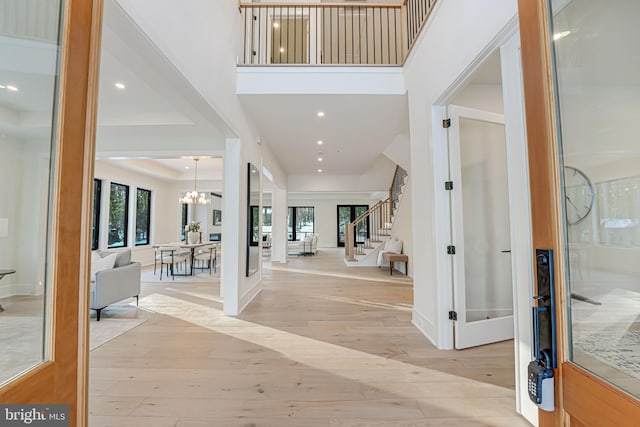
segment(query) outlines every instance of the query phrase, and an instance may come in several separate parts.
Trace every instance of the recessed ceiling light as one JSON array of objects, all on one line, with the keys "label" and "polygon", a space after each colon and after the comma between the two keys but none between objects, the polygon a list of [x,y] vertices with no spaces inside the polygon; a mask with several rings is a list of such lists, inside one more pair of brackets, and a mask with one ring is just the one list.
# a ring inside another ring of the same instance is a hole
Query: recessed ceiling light
[{"label": "recessed ceiling light", "polygon": [[322,169],[318,169],[317,171],[318,173],[322,173]]},{"label": "recessed ceiling light", "polygon": [[280,26],[278,22],[274,22],[273,25],[274,28],[279,28]]},{"label": "recessed ceiling light", "polygon": [[324,117],[325,115],[326,114],[322,111],[319,111],[317,114],[318,117]]},{"label": "recessed ceiling light", "polygon": [[20,90],[15,86],[10,85],[6,85],[6,89],[8,89],[8,90],[16,92]]},{"label": "recessed ceiling light", "polygon": [[280,47],[279,51],[282,53],[283,52],[285,52],[285,48],[284,47]]},{"label": "recessed ceiling light", "polygon": [[116,82],[114,86],[118,89],[123,90],[126,88],[125,84],[124,84],[120,82]]},{"label": "recessed ceiling light", "polygon": [[0,89],[4,89],[7,87],[4,85],[0,85]]},{"label": "recessed ceiling light", "polygon": [[318,140],[317,143],[318,145],[322,145],[324,142],[322,140]]},{"label": "recessed ceiling light", "polygon": [[318,162],[322,162],[323,160],[323,158],[322,157],[318,157],[317,161],[318,159]]},{"label": "recessed ceiling light", "polygon": [[187,170],[191,168],[189,166],[185,166],[185,170],[186,168]]},{"label": "recessed ceiling light", "polygon": [[564,32],[556,33],[553,35],[553,39],[556,40],[557,40],[567,36],[572,33],[570,32],[572,31],[562,31]]}]

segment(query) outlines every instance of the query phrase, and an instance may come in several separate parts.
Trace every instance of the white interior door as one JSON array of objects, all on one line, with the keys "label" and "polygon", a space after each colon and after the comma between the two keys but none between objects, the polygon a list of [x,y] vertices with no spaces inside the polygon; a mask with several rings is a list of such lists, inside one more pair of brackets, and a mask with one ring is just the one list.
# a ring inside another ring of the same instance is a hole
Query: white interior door
[{"label": "white interior door", "polygon": [[455,347],[459,349],[510,339],[514,337],[513,302],[513,290],[511,268],[509,199],[505,129],[503,115],[459,106],[448,106],[448,115],[452,121],[449,130],[449,151],[451,180],[455,183],[451,193],[452,241],[457,253],[452,256],[454,307],[457,319],[454,323]]}]

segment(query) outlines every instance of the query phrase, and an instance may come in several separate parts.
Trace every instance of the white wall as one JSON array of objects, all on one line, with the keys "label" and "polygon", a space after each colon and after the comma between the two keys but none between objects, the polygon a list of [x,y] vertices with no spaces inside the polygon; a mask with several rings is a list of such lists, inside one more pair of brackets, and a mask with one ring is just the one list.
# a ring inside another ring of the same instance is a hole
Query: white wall
[{"label": "white wall", "polygon": [[[412,208],[414,245],[413,252],[414,292],[414,322],[433,343],[440,347],[447,346],[439,329],[451,324],[446,315],[451,306],[450,296],[439,295],[437,284],[442,277],[437,254],[446,249],[426,243],[436,241],[436,230],[434,226],[434,212],[436,200],[436,191],[444,191],[443,184],[434,182],[434,166],[433,150],[434,132],[439,130],[433,127],[434,120],[432,109],[456,81],[492,41],[517,14],[517,4],[515,0],[490,0],[482,2],[471,0],[449,0],[437,4],[428,23],[424,28],[405,66],[405,76],[409,97],[412,183]],[[455,55],[451,55],[451,46],[455,46]],[[433,40],[446,41],[434,44]]]},{"label": "white wall", "polygon": [[[233,257],[242,260],[230,268],[222,267],[222,278],[225,295],[224,312],[230,315],[238,314],[261,289],[260,274],[245,278],[244,258],[246,251],[246,197],[231,197],[229,189],[246,195],[246,163],[251,162],[258,168],[267,167],[274,177],[274,184],[280,187],[286,187],[286,177],[277,160],[264,145],[260,146],[256,143],[258,134],[246,117],[236,94],[236,65],[238,52],[241,45],[242,23],[236,2],[206,2],[190,0],[178,4],[170,0],[116,0],[124,10],[141,28],[211,106],[234,133],[227,135],[225,161],[225,197],[223,201],[226,220],[223,224],[223,250],[227,249],[231,239],[243,242],[242,247],[232,247]],[[238,151],[230,157],[230,145],[237,144]],[[184,31],[185,22],[189,23],[189,31]],[[232,165],[226,164],[232,157]]]},{"label": "white wall", "polygon": [[288,192],[338,192],[342,191],[357,192],[388,191],[392,181],[395,170],[396,164],[387,157],[381,154],[376,159],[367,171],[361,175],[344,175],[346,176],[317,174],[311,175],[290,175],[288,178]]},{"label": "white wall", "polygon": [[[100,249],[107,250],[108,201],[109,183],[114,182],[130,186],[130,205],[135,202],[135,188],[140,188],[151,190],[152,194],[151,219],[151,228],[150,245],[138,246],[129,246],[132,250],[132,259],[146,265],[153,264],[154,258],[153,244],[180,241],[180,221],[181,209],[178,201],[179,185],[173,182],[142,174],[118,166],[111,161],[104,161],[96,160],[94,178],[103,180],[102,189],[102,199],[101,224]],[[131,241],[134,224],[133,218],[130,217],[128,234]]]},{"label": "white wall", "polygon": [[6,225],[7,235],[0,235],[0,268],[15,269],[17,273],[5,277],[0,284],[0,297],[15,294],[34,294],[43,291],[45,242],[48,187],[48,154],[41,149],[43,144],[22,141],[3,134],[0,145],[0,217]]},{"label": "white wall", "polygon": [[397,164],[410,173],[411,163],[410,139],[408,134],[399,134],[394,139],[390,145],[385,149],[383,153],[387,157],[393,162]]},{"label": "white wall", "polygon": [[318,247],[333,248],[337,247],[337,205],[367,205],[371,207],[380,200],[374,199],[367,195],[358,195],[354,194],[349,197],[340,198],[339,195],[325,195],[309,193],[310,194],[303,194],[289,195],[288,202],[288,206],[295,206],[314,207],[315,232],[318,233]]},{"label": "white wall", "polygon": [[502,86],[498,84],[470,84],[454,97],[450,104],[453,104],[503,114],[504,112],[504,103],[502,93]]}]

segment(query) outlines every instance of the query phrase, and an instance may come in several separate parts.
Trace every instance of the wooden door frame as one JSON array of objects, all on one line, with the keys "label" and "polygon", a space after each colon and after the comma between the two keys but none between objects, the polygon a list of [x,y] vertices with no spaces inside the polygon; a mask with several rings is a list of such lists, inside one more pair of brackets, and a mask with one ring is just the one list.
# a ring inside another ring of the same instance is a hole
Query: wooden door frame
[{"label": "wooden door frame", "polygon": [[48,328],[50,335],[49,360],[0,388],[0,401],[6,404],[70,404],[70,426],[85,426],[88,422],[89,296],[88,292],[90,240],[98,81],[103,2],[99,0],[65,0],[63,9],[59,78],[56,103],[55,161],[53,183],[53,200],[51,206],[51,260],[48,309],[50,324]]},{"label": "wooden door frame", "polygon": [[543,427],[550,426],[564,426],[635,425],[640,417],[640,402],[569,361],[567,350],[567,296],[565,290],[565,261],[560,183],[560,165],[551,60],[551,52],[547,0],[518,0],[522,58],[522,65],[527,131],[531,200],[533,241],[532,258],[536,248],[554,249],[556,262],[555,270],[557,309],[558,367],[555,371],[555,412],[539,411],[539,425]]}]

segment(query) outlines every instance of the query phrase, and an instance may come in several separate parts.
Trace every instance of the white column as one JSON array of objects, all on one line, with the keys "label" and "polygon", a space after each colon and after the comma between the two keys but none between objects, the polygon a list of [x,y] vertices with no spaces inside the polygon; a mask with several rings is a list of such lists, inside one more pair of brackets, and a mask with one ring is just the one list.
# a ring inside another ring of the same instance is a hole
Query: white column
[{"label": "white column", "polygon": [[240,279],[244,277],[244,237],[246,232],[243,220],[246,216],[241,213],[246,201],[240,196],[247,193],[241,191],[242,176],[246,169],[242,165],[241,143],[239,139],[227,139],[224,160],[224,188],[222,202],[223,211],[222,234],[222,247],[223,253],[221,267],[221,294],[223,298],[223,314],[233,316],[239,314],[239,301]]},{"label": "white column", "polygon": [[288,211],[287,198],[287,192],[286,188],[281,188],[277,186],[274,186],[272,206],[272,262],[287,263],[287,215]]}]

